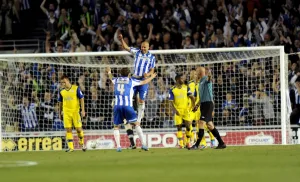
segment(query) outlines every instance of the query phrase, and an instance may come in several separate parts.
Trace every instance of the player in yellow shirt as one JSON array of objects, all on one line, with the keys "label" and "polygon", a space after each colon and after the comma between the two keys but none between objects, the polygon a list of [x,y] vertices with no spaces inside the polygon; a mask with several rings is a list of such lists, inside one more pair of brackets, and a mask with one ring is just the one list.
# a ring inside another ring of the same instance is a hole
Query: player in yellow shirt
[{"label": "player in yellow shirt", "polygon": [[192,136],[191,130],[190,130],[192,122],[192,119],[190,118],[189,105],[189,97],[191,100],[192,107],[195,104],[194,93],[191,92],[188,86],[184,84],[184,79],[182,75],[178,74],[175,78],[176,82],[176,85],[170,89],[169,94],[169,99],[172,104],[173,109],[175,112],[174,119],[175,125],[177,128],[177,137],[179,141],[179,148],[184,148],[183,144],[183,140],[182,125],[184,121],[186,127],[187,147],[190,148],[190,141],[189,141]]},{"label": "player in yellow shirt", "polygon": [[[190,73],[190,79],[189,86],[191,91],[194,92],[199,93],[199,81],[198,74],[200,67],[195,70],[197,71],[193,70]],[[204,127],[208,134],[209,134],[211,142],[211,147],[214,147],[215,143],[215,138],[213,134],[211,133],[207,127],[206,123],[204,126]],[[193,118],[196,122],[196,123],[200,120],[201,113],[200,110],[200,106],[194,113]],[[205,136],[201,139],[200,148],[201,149],[202,149],[206,148],[207,144],[206,141]],[[200,99],[198,96],[200,94],[196,94],[195,99],[195,103],[198,103]],[[200,130],[199,129],[197,124],[196,124],[196,131]],[[197,136],[198,136],[197,132],[196,135]]]},{"label": "player in yellow shirt", "polygon": [[[85,116],[84,97],[83,94],[78,86],[74,85],[71,84],[69,78],[65,75],[63,75],[60,80],[60,83],[62,90],[60,90],[58,99],[60,106],[60,113],[63,113],[63,117],[64,127],[66,130],[66,139],[68,144],[68,148],[65,152],[73,152],[74,150],[72,128],[74,126],[77,132],[77,133],[79,140],[79,144],[84,152],[85,150],[86,152],[86,148],[84,144],[84,134],[83,134],[81,118],[82,117],[86,117]],[[80,115],[80,108],[81,110],[81,117]]]}]

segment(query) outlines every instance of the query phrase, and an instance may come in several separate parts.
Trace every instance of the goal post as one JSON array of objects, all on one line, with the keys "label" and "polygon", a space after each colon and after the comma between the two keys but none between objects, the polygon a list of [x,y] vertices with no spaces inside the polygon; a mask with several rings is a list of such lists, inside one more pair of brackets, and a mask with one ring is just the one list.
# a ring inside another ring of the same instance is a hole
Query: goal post
[{"label": "goal post", "polygon": [[[154,50],[149,51],[156,56],[156,70],[159,76],[150,83],[146,104],[145,116],[142,122],[146,141],[149,147],[173,147],[177,146],[176,129],[173,124],[173,115],[168,100],[168,90],[174,83],[174,76],[178,73],[184,74],[188,82],[192,70],[194,70],[199,66],[204,66],[212,69],[215,101],[214,122],[228,145],[249,145],[288,144],[290,140],[290,128],[287,109],[287,92],[288,84],[287,80],[288,68],[283,46],[276,46],[272,47],[256,47],[168,50]],[[130,53],[123,51],[115,52],[94,52],[72,53],[12,54],[0,55],[0,81],[1,85],[0,92],[0,151],[62,150],[66,148],[65,135],[62,124],[57,115],[57,99],[59,87],[59,77],[63,74],[67,74],[71,77],[71,81],[82,89],[85,96],[87,118],[83,119],[86,145],[90,148],[103,149],[115,148],[112,129],[113,86],[108,82],[104,67],[111,66],[114,76],[118,76],[118,70],[123,67],[133,67],[133,57]],[[122,147],[129,147],[126,131],[121,130],[121,141]],[[77,143],[78,139],[74,133],[75,148],[79,149]],[[208,144],[210,139],[206,135]],[[139,139],[135,141],[140,145]]]}]

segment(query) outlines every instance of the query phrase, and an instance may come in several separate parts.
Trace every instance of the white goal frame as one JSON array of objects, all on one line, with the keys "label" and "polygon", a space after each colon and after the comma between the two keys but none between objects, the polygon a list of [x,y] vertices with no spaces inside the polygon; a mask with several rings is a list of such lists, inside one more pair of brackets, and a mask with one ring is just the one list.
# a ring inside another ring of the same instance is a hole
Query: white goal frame
[{"label": "white goal frame", "polygon": [[[287,101],[286,97],[288,93],[287,92],[287,77],[288,67],[287,60],[285,60],[284,46],[269,46],[264,47],[249,47],[227,48],[217,48],[195,49],[182,49],[160,50],[149,50],[153,54],[177,54],[184,53],[182,54],[203,53],[230,52],[249,51],[259,51],[278,50],[280,53],[280,81],[281,103],[281,140],[282,138],[281,144],[286,145],[288,141],[287,130],[287,122],[289,122],[288,117],[289,113],[287,111]],[[132,55],[125,51],[116,51],[114,52],[83,52],[77,53],[79,52],[73,53],[49,53],[27,54],[4,54],[0,55],[0,61],[8,61],[13,58],[23,58],[21,59],[27,58],[25,62],[38,63],[33,59],[27,59],[29,58],[33,58],[64,57],[72,57],[76,56],[80,57],[85,56],[85,57],[94,56],[99,56],[97,57],[106,56],[127,56]],[[1,91],[0,94],[0,152],[2,152],[2,139],[3,135],[2,128],[2,122],[1,115],[2,117],[1,98]],[[79,66],[81,65],[87,67],[95,67],[93,66],[102,67],[108,66],[103,64],[101,66],[93,64],[78,64],[70,63],[69,66]],[[117,65],[113,67],[128,67],[128,65]],[[258,54],[257,58],[264,58],[264,56],[259,56]],[[216,61],[220,62],[223,60],[218,60]],[[179,63],[175,63],[172,65],[176,65]],[[160,64],[156,64],[156,66],[160,66]],[[194,65],[196,63],[189,63]],[[186,65],[190,65],[187,62]]]}]

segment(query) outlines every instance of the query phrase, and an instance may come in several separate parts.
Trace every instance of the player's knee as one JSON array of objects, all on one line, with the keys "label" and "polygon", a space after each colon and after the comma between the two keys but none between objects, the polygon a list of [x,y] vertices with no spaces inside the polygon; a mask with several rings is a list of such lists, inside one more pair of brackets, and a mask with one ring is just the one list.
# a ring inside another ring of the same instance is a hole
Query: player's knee
[{"label": "player's knee", "polygon": [[198,123],[198,127],[202,129],[204,129],[205,121],[200,120]]},{"label": "player's knee", "polygon": [[72,128],[66,128],[66,132],[68,133],[72,133]]},{"label": "player's knee", "polygon": [[128,123],[125,125],[125,130],[127,130],[132,129],[132,125]]},{"label": "player's knee", "polygon": [[176,125],[177,131],[182,131],[182,125]]},{"label": "player's knee", "polygon": [[212,122],[208,122],[207,125],[207,126],[209,130],[213,130],[214,128],[214,124]]},{"label": "player's knee", "polygon": [[76,128],[77,133],[80,133],[82,130],[81,126],[80,128]]},{"label": "player's knee", "polygon": [[119,126],[118,125],[114,125],[114,130],[119,130]]}]

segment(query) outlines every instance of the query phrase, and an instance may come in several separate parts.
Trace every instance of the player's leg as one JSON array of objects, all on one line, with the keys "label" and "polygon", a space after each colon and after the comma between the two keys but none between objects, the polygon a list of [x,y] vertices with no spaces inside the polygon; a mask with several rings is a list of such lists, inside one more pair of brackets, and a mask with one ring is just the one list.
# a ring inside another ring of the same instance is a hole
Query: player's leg
[{"label": "player's leg", "polygon": [[194,112],[186,111],[184,112],[187,113],[183,116],[184,124],[185,122],[186,131],[185,129],[186,140],[186,144],[185,144],[187,148],[190,148],[191,146],[192,130],[192,122],[195,118],[195,114]]},{"label": "player's leg", "polygon": [[[174,114],[174,122],[176,123],[174,123],[177,129],[177,136],[179,144],[179,148],[182,149],[180,148],[184,148],[183,141],[183,137],[182,126],[183,120],[181,116],[181,115]],[[179,111],[180,114],[183,112]]]},{"label": "player's leg", "polygon": [[191,143],[192,133],[191,128],[192,122],[188,121],[184,121],[185,123],[186,131],[185,129],[185,134],[187,139],[186,144],[186,148],[190,148],[191,147]]},{"label": "player's leg", "polygon": [[[209,134],[209,135],[211,143],[211,147],[212,149],[215,145],[215,137],[214,136],[208,128],[206,123],[204,126],[205,131]],[[205,140],[205,137],[204,138]],[[201,146],[201,143],[200,144]]]},{"label": "player's leg", "polygon": [[114,106],[114,113],[113,111],[114,115],[113,117],[114,123],[114,136],[117,147],[117,152],[121,152],[122,148],[121,150],[120,137],[119,127],[122,123],[123,125],[123,113],[122,106]]},{"label": "player's leg", "polygon": [[64,127],[66,131],[66,138],[68,146],[68,150],[67,148],[66,152],[73,152],[74,150],[73,138],[72,129],[72,117],[70,117],[70,115],[66,113],[64,113],[63,118],[64,123]]},{"label": "player's leg", "polygon": [[145,105],[145,101],[147,94],[149,85],[148,84],[144,84],[146,85],[137,86],[138,94],[139,92],[138,105],[138,113],[137,122],[141,122],[142,119],[144,115]]},{"label": "player's leg", "polygon": [[124,114],[126,119],[128,123],[135,125],[135,128],[141,142],[142,146],[142,150],[148,151],[148,147],[147,147],[144,139],[144,135],[142,129],[140,125],[140,122],[137,121],[137,117],[135,112],[133,108],[131,107],[126,107],[125,110]]},{"label": "player's leg", "polygon": [[208,113],[206,117],[207,122],[207,126],[208,128],[211,132],[216,138],[217,139],[219,144],[218,145],[216,148],[217,149],[222,149],[226,148],[226,146],[220,135],[218,131],[214,126],[213,121],[212,123],[213,109],[214,107],[212,102],[207,105],[208,110],[207,114]]},{"label": "player's leg", "polygon": [[145,142],[143,131],[140,125],[140,122],[134,122],[133,124],[135,125],[135,129],[138,135],[142,145],[141,149],[145,151],[148,151],[149,150],[147,146],[146,141]]},{"label": "player's leg", "polygon": [[129,140],[130,141],[130,145],[129,149],[136,149],[136,146],[134,140],[134,133],[132,127],[132,125],[130,123],[126,122],[125,127],[126,132]]},{"label": "player's leg", "polygon": [[211,132],[216,138],[217,139],[219,144],[218,145],[216,148],[217,149],[222,149],[226,148],[226,146],[220,135],[218,130],[214,127],[214,125],[212,121],[209,121],[207,124],[207,125],[208,128]]},{"label": "player's leg", "polygon": [[120,132],[119,131],[120,127],[119,126],[121,125],[114,125],[114,138],[116,142],[117,148],[117,152],[121,152],[120,137]]},{"label": "player's leg", "polygon": [[74,113],[73,116],[73,124],[77,132],[77,135],[79,139],[79,144],[83,151],[86,151],[86,148],[84,144],[84,133],[82,128],[82,124],[81,117],[79,113]]},{"label": "player's leg", "polygon": [[[204,135],[201,140],[200,143],[200,148],[203,149],[207,147],[207,144],[205,135]],[[207,129],[207,127],[205,123],[204,122],[204,131],[206,126]],[[198,130],[197,135],[199,132],[199,126],[198,128],[197,126]],[[198,124],[200,121],[199,119]],[[198,136],[197,137],[198,139]]]}]

